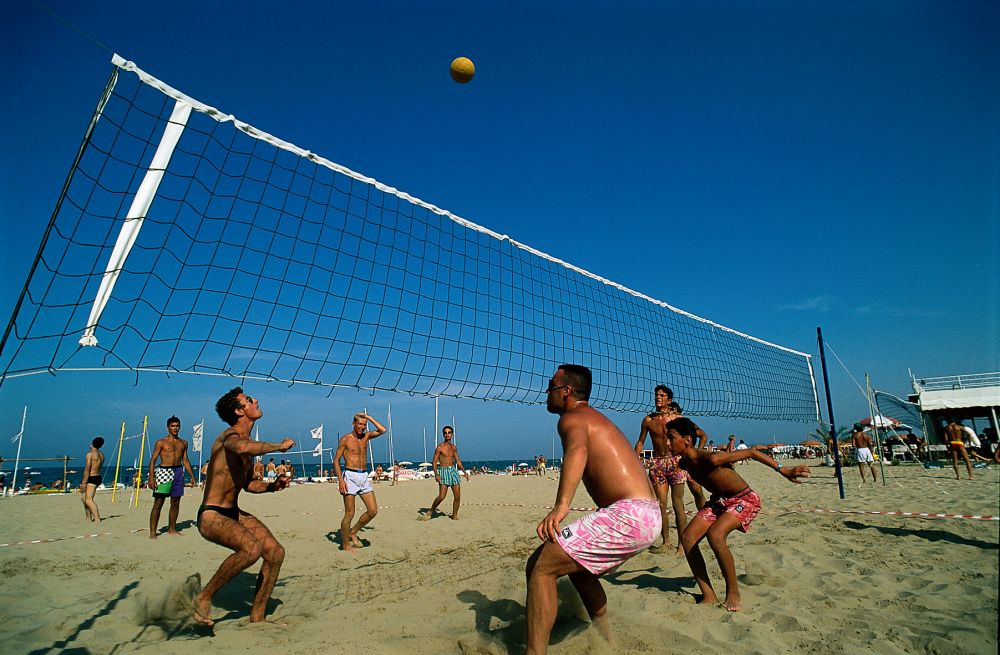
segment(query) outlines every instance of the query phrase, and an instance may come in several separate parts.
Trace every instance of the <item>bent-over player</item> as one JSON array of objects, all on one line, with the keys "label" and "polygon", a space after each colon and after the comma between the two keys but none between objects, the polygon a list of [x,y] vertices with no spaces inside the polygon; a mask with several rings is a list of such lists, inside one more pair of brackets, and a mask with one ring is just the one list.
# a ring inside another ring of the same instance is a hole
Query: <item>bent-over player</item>
[{"label": "bent-over player", "polygon": [[[607,598],[598,576],[620,565],[652,544],[661,532],[661,514],[657,500],[641,462],[624,435],[609,419],[588,405],[592,382],[591,372],[584,366],[564,364],[556,371],[547,390],[547,411],[560,415],[558,430],[563,447],[564,455],[554,508],[537,526],[536,533],[543,542],[528,560],[526,568],[527,586],[527,654],[546,652],[557,609],[557,578],[568,574],[592,621],[608,641],[612,640],[607,614]],[[583,517],[564,527],[559,524],[568,514],[573,497],[581,480],[599,508],[596,512]]]},{"label": "bent-over player", "polygon": [[674,419],[667,424],[667,435],[672,451],[681,457],[680,464],[697,481],[713,494],[706,506],[690,521],[681,538],[682,544],[694,577],[703,595],[700,604],[715,604],[718,599],[708,577],[706,565],[697,544],[706,536],[718,561],[726,583],[726,597],[722,605],[729,611],[739,611],[742,606],[733,557],[726,541],[729,534],[736,529],[746,532],[761,508],[760,498],[731,466],[735,462],[747,459],[754,459],[769,466],[791,482],[802,482],[799,478],[810,477],[809,466],[783,467],[774,459],[756,449],[749,449],[711,453],[694,447],[698,429],[692,421],[683,417]]}]

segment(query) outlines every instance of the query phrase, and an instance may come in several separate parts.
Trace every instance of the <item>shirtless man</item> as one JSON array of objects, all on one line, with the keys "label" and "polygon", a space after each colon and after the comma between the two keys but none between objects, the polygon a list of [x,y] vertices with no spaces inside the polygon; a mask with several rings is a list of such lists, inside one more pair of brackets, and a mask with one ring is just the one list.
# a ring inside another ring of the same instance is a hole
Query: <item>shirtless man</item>
[{"label": "shirtless man", "polygon": [[960,479],[958,464],[959,455],[963,457],[967,470],[969,480],[973,480],[972,466],[964,442],[964,437],[965,433],[961,422],[954,419],[948,423],[945,429],[945,435],[948,441],[952,457],[956,479]]},{"label": "shirtless man", "polygon": [[244,394],[240,387],[235,387],[216,402],[216,412],[230,427],[220,434],[211,448],[202,504],[198,511],[198,530],[206,540],[233,550],[195,599],[193,619],[200,624],[212,627],[211,602],[216,592],[231,579],[263,557],[250,614],[250,622],[265,621],[266,606],[276,581],[285,553],[284,548],[260,520],[239,508],[238,498],[241,491],[260,494],[280,491],[288,486],[288,478],[279,478],[271,482],[253,479],[252,457],[273,452],[286,452],[295,442],[287,437],[279,444],[255,441],[250,436],[254,424],[262,415],[258,400]]},{"label": "shirtless man", "polygon": [[429,511],[421,517],[424,521],[432,518],[436,509],[445,498],[447,491],[451,487],[453,498],[453,512],[451,518],[457,521],[461,500],[461,480],[458,472],[459,468],[469,481],[469,475],[459,457],[457,452],[457,448],[452,442],[454,436],[453,427],[444,425],[443,432],[443,442],[437,446],[433,455],[432,462],[434,475],[439,487],[439,492],[432,504]]},{"label": "shirtless man", "polygon": [[722,605],[729,611],[739,611],[742,606],[735,563],[727,542],[728,535],[736,529],[746,533],[761,507],[760,498],[734,469],[733,463],[752,458],[773,469],[791,482],[798,482],[810,476],[811,472],[808,466],[785,467],[758,449],[748,449],[709,453],[692,446],[698,429],[688,418],[676,418],[667,425],[667,436],[672,452],[681,456],[680,465],[713,494],[711,500],[689,523],[682,537],[682,543],[690,567],[702,594],[699,604],[713,605],[718,599],[709,579],[704,559],[700,552],[698,545],[706,536],[722,571],[726,586],[726,595]]},{"label": "shirtless man", "polygon": [[99,511],[94,498],[97,487],[103,482],[101,472],[104,461],[104,455],[99,451],[105,441],[103,437],[99,436],[93,439],[91,447],[85,458],[85,467],[79,491],[84,495],[83,502],[86,518],[95,522],[101,522]]},{"label": "shirtless man", "polygon": [[[680,457],[671,453],[666,437],[666,425],[672,418],[681,416],[680,406],[672,401],[672,390],[664,385],[658,385],[654,390],[654,405],[655,411],[644,418],[635,448],[636,453],[641,456],[644,446],[646,433],[650,435],[653,448],[653,455],[650,462],[649,475],[661,509],[662,519],[662,544],[653,548],[651,552],[662,553],[670,548],[668,512],[668,494],[673,508],[678,539],[676,555],[683,555],[680,538],[687,524],[687,518],[684,507],[684,485],[688,485],[695,500],[696,507],[700,510],[706,504],[701,487],[691,479],[687,472],[676,464]],[[699,448],[704,446],[707,435],[699,429]]]},{"label": "shirtless man", "polygon": [[874,463],[874,457],[871,451],[872,441],[870,437],[863,431],[861,424],[855,423],[851,439],[855,449],[857,462],[861,478],[861,482],[859,486],[864,484],[865,480],[864,466],[867,464],[870,470],[873,480],[873,484],[877,482],[877,478]]},{"label": "shirtless man", "polygon": [[253,475],[253,479],[258,480],[263,480],[264,476],[264,467],[262,459],[259,457],[254,457]]},{"label": "shirtless man", "polygon": [[[558,429],[564,453],[554,508],[537,526],[536,533],[543,542],[528,560],[526,568],[527,588],[527,651],[529,655],[546,652],[557,609],[557,578],[568,574],[592,621],[608,641],[612,640],[607,614],[607,598],[597,576],[618,566],[653,543],[661,532],[661,515],[657,500],[640,460],[623,434],[609,419],[588,405],[592,382],[590,370],[580,365],[562,364],[552,378],[547,390],[547,411],[560,415]],[[559,523],[568,515],[571,503],[581,480],[600,509],[562,528]]]},{"label": "shirtless man", "polygon": [[[385,433],[386,429],[376,420],[362,411],[353,416],[353,431],[341,437],[333,459],[334,471],[339,483],[339,493],[343,496],[344,506],[344,516],[341,523],[341,549],[353,553],[357,547],[364,547],[356,534],[377,515],[378,509],[374,493],[367,472],[367,450],[369,441]],[[357,495],[361,497],[366,509],[352,528],[351,523],[355,513]],[[368,432],[367,427],[369,420],[377,428]],[[344,469],[339,465],[342,457],[344,461]]]},{"label": "shirtless man", "polygon": [[[196,481],[188,456],[188,446],[186,441],[178,437],[181,424],[179,417],[173,416],[167,420],[167,435],[155,442],[150,461],[148,485],[153,491],[154,502],[150,513],[149,524],[150,539],[157,539],[158,522],[164,500],[170,496],[170,505],[168,523],[168,534],[180,535],[176,525],[180,504],[180,500],[184,492],[184,469],[190,476],[189,487],[194,488]],[[154,466],[159,457],[159,466]]]}]

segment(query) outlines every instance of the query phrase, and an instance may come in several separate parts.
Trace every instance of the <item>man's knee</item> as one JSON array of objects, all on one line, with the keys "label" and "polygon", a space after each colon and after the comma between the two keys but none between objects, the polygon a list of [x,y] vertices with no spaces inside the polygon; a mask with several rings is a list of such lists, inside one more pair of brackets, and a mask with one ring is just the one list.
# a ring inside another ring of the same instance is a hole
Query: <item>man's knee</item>
[{"label": "man's knee", "polygon": [[280,564],[283,562],[285,555],[285,548],[279,543],[275,541],[273,546],[264,551],[263,556],[266,561],[271,564]]},{"label": "man's knee", "polygon": [[374,506],[369,509],[365,512],[368,514],[369,520],[374,518],[378,513],[378,509],[377,506]]},{"label": "man's knee", "polygon": [[251,563],[255,562],[264,555],[264,549],[261,543],[255,540],[254,541],[241,550],[245,558]]}]

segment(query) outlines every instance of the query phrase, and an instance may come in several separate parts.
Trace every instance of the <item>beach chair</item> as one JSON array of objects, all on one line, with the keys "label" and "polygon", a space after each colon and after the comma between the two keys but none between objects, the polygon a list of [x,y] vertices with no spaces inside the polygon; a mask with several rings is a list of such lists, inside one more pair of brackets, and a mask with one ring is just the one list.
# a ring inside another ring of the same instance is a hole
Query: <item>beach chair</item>
[{"label": "beach chair", "polygon": [[913,457],[906,445],[895,445],[891,447],[891,458],[893,462],[900,460],[906,461],[907,457]]}]

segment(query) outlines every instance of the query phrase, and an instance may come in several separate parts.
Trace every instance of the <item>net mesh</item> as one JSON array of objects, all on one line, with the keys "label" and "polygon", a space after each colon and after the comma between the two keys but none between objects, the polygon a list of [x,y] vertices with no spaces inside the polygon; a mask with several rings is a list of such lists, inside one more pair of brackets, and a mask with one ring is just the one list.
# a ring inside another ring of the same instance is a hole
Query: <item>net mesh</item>
[{"label": "net mesh", "polygon": [[173,371],[530,403],[544,402],[544,386],[557,364],[582,363],[594,371],[594,404],[612,410],[649,410],[652,385],[667,383],[688,414],[816,421],[817,406],[809,357],[695,317],[574,267],[276,139],[199,104],[190,116],[95,331],[97,346],[83,348],[78,343],[130,205],[146,173],[180,93],[133,71],[115,77],[68,181],[0,354],[3,379],[36,372],[88,368]]}]

